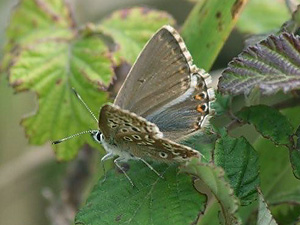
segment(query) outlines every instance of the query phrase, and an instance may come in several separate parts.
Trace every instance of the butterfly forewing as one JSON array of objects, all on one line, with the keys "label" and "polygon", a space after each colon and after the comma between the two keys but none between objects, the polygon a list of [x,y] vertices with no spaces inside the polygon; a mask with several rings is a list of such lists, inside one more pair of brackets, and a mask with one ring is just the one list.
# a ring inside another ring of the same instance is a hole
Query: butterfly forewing
[{"label": "butterfly forewing", "polygon": [[144,48],[128,75],[115,100],[114,104],[119,105],[122,109],[126,109],[143,117],[153,112],[172,100],[183,94],[188,87],[190,82],[190,70],[189,61],[191,57],[186,58],[173,34],[165,27],[157,32],[150,40]]},{"label": "butterfly forewing", "polygon": [[176,141],[189,134],[201,128],[205,123],[212,112],[210,108],[210,102],[214,100],[213,91],[210,86],[211,80],[210,76],[193,65],[191,56],[179,34],[171,26],[164,26],[153,36],[144,48],[128,75],[115,100],[114,104],[137,114],[156,124],[165,135],[166,138]]},{"label": "butterfly forewing", "polygon": [[162,134],[155,125],[138,116],[137,115],[126,110],[123,110],[116,106],[112,105],[105,105],[101,111],[99,126],[104,135],[106,140],[110,140],[122,151],[126,151],[133,157],[137,158],[150,159],[165,162],[180,162],[188,160],[193,157],[200,157],[200,153],[186,146],[181,145],[162,137]]},{"label": "butterfly forewing", "polygon": [[99,128],[106,139],[113,140],[117,134],[122,133],[134,132],[143,133],[150,133],[155,136],[163,136],[156,125],[150,122],[143,118],[138,116],[134,113],[124,110],[117,106],[112,104],[107,104],[102,107],[100,112],[99,119]]}]

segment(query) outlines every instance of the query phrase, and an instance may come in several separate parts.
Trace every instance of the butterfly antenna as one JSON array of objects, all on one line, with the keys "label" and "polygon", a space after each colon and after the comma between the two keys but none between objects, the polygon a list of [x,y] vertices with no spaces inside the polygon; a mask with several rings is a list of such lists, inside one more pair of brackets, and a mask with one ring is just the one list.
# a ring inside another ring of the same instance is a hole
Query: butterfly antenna
[{"label": "butterfly antenna", "polygon": [[97,122],[98,124],[98,120],[94,114],[83,100],[81,97],[73,87],[72,89],[76,96],[82,103],[92,116]]},{"label": "butterfly antenna", "polygon": [[52,144],[58,144],[65,141],[75,137],[80,136],[80,135],[89,133],[92,134],[95,132],[97,132],[97,130],[90,130],[86,131],[80,132],[64,138],[60,139],[56,141],[52,142]]}]

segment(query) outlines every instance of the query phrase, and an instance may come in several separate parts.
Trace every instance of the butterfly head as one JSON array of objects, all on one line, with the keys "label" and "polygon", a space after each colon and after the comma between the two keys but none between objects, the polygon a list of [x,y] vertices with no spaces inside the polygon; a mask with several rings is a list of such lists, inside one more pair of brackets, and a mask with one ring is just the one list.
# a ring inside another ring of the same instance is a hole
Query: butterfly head
[{"label": "butterfly head", "polygon": [[96,131],[92,131],[91,134],[94,140],[99,143],[101,144],[103,139],[103,134],[98,130],[94,130]]}]

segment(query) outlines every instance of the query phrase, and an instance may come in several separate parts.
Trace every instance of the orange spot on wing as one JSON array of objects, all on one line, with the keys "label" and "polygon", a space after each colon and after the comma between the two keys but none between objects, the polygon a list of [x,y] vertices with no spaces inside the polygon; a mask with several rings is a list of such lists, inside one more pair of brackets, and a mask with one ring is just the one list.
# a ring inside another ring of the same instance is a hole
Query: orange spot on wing
[{"label": "orange spot on wing", "polygon": [[198,105],[197,107],[197,111],[201,113],[203,113],[204,112],[202,108],[202,105]]},{"label": "orange spot on wing", "polygon": [[202,97],[200,95],[196,95],[193,97],[197,100],[202,100]]}]

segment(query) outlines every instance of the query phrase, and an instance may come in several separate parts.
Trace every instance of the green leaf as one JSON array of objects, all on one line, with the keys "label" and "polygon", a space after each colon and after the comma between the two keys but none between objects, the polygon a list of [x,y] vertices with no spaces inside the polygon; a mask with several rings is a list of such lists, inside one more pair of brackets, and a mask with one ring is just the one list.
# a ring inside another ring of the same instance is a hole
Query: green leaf
[{"label": "green leaf", "polygon": [[214,160],[215,164],[223,168],[229,180],[231,186],[234,190],[235,194],[241,201],[241,205],[247,205],[256,199],[256,188],[259,184],[259,173],[258,156],[256,152],[246,139],[243,137],[237,138],[233,138],[226,135],[222,135],[221,139],[218,139],[215,146],[214,155]]},{"label": "green leaf", "polygon": [[[300,184],[299,180],[295,178],[291,166],[289,158],[289,154],[285,146],[279,146],[267,139],[260,137],[255,141],[253,146],[257,150],[259,154],[259,158],[260,178],[261,188],[267,201],[272,205],[276,205],[281,204],[285,202],[295,204],[300,204]],[[288,117],[291,122],[293,126],[298,126],[300,122],[300,117],[298,116],[300,112],[300,107],[295,107],[289,109],[283,110],[283,114]],[[241,207],[241,210],[245,209],[244,216],[244,221],[248,221],[247,217],[252,214],[257,213],[257,208],[256,204],[251,204],[246,207]]]},{"label": "green leaf", "polygon": [[278,110],[265,105],[258,105],[256,106],[246,107],[236,114],[237,116],[245,122],[253,124],[258,132],[262,134],[266,138],[270,139],[272,141],[277,144],[287,145],[291,145],[290,139],[293,134],[293,128],[287,118],[281,114]]},{"label": "green leaf", "polygon": [[185,22],[182,28],[182,35],[193,58],[197,66],[198,66],[206,70],[209,70],[233,28],[243,7],[248,0],[231,0],[223,1],[221,5],[219,0],[204,0],[202,1],[198,1]]},{"label": "green leaf", "polygon": [[265,95],[273,94],[281,90],[286,93],[292,90],[300,88],[300,67],[299,69],[300,61],[300,37],[286,32],[276,36],[271,35],[266,39],[254,45],[249,47],[240,54],[239,56],[229,63],[227,69],[224,70],[218,84],[219,90],[224,93],[229,93],[233,95],[247,94],[255,87],[259,88],[260,92]]},{"label": "green leaf", "polygon": [[264,1],[258,0],[251,0],[246,6],[244,11],[241,14],[240,18],[237,23],[237,27],[240,31],[248,33],[252,33],[256,34],[269,32],[275,29],[277,29],[286,21],[290,18],[290,15],[287,7],[286,6],[285,1],[263,0]]},{"label": "green leaf", "polygon": [[297,141],[296,139],[296,143],[295,148],[290,148],[290,159],[292,166],[294,175],[299,179],[300,179],[300,126],[299,126],[295,134]]},{"label": "green leaf", "polygon": [[214,132],[213,134],[209,129],[205,129],[203,130],[199,131],[192,135],[185,137],[185,139],[181,140],[180,143],[181,144],[188,146],[200,152],[204,156],[201,160],[204,162],[208,162],[211,161],[212,153],[214,148],[214,144],[217,138],[217,136]]},{"label": "green leaf", "polygon": [[216,93],[216,99],[213,103],[212,101],[212,107],[215,111],[216,116],[220,116],[226,114],[228,111],[230,107],[231,103],[231,96],[227,95],[222,95],[221,93],[217,92]]},{"label": "green leaf", "polygon": [[89,196],[86,204],[77,214],[75,220],[75,224],[91,224],[95,225],[100,224],[169,224],[184,225],[193,223],[197,220],[198,214],[203,209],[206,199],[195,190],[192,185],[191,178],[185,174],[178,173],[177,165],[169,166],[161,164],[152,164],[155,169],[164,176],[165,180],[160,178],[143,163],[135,161],[127,164],[126,168],[131,167],[127,173],[137,187],[132,187],[128,180],[123,174],[116,170],[111,170],[105,182],[99,181]]},{"label": "green leaf", "polygon": [[278,224],[291,225],[299,225],[300,219],[300,205],[299,205],[291,203],[287,204],[284,204],[272,206],[270,206],[271,212]]},{"label": "green leaf", "polygon": [[[54,140],[65,137],[79,131],[97,128],[97,124],[78,100],[70,89],[74,87],[81,95],[93,112],[97,115],[100,106],[107,101],[107,93],[98,91],[107,87],[111,82],[113,75],[112,65],[106,45],[97,36],[87,36],[83,37],[73,34],[73,25],[70,21],[70,13],[67,7],[59,1],[22,1],[15,12],[8,30],[9,41],[17,48],[17,54],[12,54],[13,63],[9,68],[9,82],[17,92],[28,90],[36,92],[38,97],[38,109],[36,113],[24,119],[22,123],[31,144],[41,145],[50,140]],[[62,160],[72,159],[76,155],[79,148],[87,140],[91,142],[91,138],[87,135],[80,138],[71,140],[56,146],[57,159]]]},{"label": "green leaf", "polygon": [[277,224],[275,220],[271,214],[270,210],[269,210],[267,205],[261,192],[260,191],[258,192],[259,196],[259,207],[258,212],[257,225],[267,225],[265,224],[272,225],[277,225]]},{"label": "green leaf", "polygon": [[193,175],[200,179],[207,187],[210,191],[212,195],[216,198],[220,206],[223,219],[226,225],[241,224],[237,214],[236,213],[239,206],[238,199],[234,195],[233,191],[230,186],[228,182],[224,179],[224,171],[223,169],[212,164],[204,164],[195,159],[188,163],[182,169],[182,171]]},{"label": "green leaf", "polygon": [[271,200],[270,203],[277,204],[287,203],[292,204],[296,204],[300,205],[300,189],[299,185],[297,186],[291,187],[291,189],[289,190],[283,190],[274,195]]},{"label": "green leaf", "polygon": [[[279,204],[283,202],[296,202],[300,203],[299,192],[300,194],[300,184],[299,180],[294,177],[290,163],[288,153],[285,147],[276,147],[275,144],[268,140],[267,139],[259,138],[255,145],[255,149],[259,149],[260,172],[261,188],[263,192],[266,199],[272,204]],[[269,152],[273,151],[273,153]]]},{"label": "green leaf", "polygon": [[261,104],[260,103],[261,94],[259,88],[256,87],[252,89],[248,95],[245,95],[245,105],[249,107],[249,106]]},{"label": "green leaf", "polygon": [[122,60],[128,61],[130,64],[134,63],[137,57],[144,46],[147,42],[158,29],[167,24],[171,25],[175,25],[175,20],[171,16],[165,12],[156,10],[150,10],[146,8],[137,7],[135,8],[125,9],[114,12],[112,15],[102,21],[96,28],[103,32],[105,34],[110,36],[114,40],[117,45],[117,50],[115,54],[117,61]]}]

